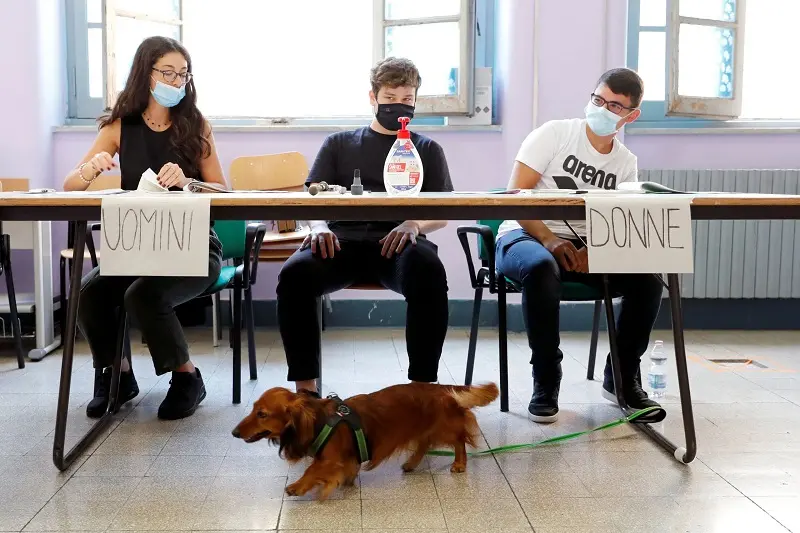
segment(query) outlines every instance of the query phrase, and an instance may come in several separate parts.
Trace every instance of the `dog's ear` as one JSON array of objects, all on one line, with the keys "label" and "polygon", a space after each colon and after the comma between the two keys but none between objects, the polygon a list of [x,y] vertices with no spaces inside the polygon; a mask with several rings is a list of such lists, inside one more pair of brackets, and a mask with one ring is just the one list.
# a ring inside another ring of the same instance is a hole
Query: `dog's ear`
[{"label": "dog's ear", "polygon": [[286,407],[289,421],[281,433],[280,440],[279,454],[289,460],[299,460],[307,455],[308,449],[315,438],[315,422],[314,411],[307,398],[297,397]]}]

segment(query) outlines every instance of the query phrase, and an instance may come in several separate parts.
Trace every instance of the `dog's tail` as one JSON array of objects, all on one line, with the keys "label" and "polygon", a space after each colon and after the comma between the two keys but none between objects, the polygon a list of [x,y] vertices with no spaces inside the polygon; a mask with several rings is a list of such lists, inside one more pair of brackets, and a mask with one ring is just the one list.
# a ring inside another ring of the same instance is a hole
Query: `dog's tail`
[{"label": "dog's tail", "polygon": [[498,387],[494,382],[484,384],[475,386],[452,386],[450,394],[461,407],[466,409],[470,409],[474,407],[480,407],[488,405],[498,397],[499,393]]}]

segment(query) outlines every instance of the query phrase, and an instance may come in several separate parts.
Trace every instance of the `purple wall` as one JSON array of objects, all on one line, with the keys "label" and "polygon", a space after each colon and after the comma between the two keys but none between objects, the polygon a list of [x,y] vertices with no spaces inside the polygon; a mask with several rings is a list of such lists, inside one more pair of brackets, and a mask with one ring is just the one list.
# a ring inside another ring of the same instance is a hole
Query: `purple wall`
[{"label": "purple wall", "polygon": [[[567,0],[534,2],[530,0],[503,0],[498,2],[496,55],[497,103],[504,131],[468,132],[434,132],[429,134],[444,146],[456,188],[463,190],[480,190],[504,185],[519,144],[535,123],[580,115],[598,76],[607,68],[625,64],[626,0]],[[0,132],[0,176],[27,176],[40,185],[60,186],[62,177],[88,149],[94,134],[87,132],[61,132],[50,135],[50,129],[63,115],[63,37],[52,24],[58,15],[50,5],[62,2],[8,0],[0,1],[0,50],[14,50],[14,54],[0,53],[0,69],[21,82],[0,85],[0,96],[10,114]],[[800,168],[800,151],[795,149],[796,135],[736,135],[699,135],[627,136],[625,142],[639,157],[640,168]],[[224,168],[237,156],[298,150],[311,162],[325,135],[319,132],[219,132],[216,138]],[[451,298],[471,298],[471,292],[464,270],[464,260],[451,226],[433,235],[449,273]],[[258,299],[273,298],[276,267],[265,266],[257,292]],[[394,297],[389,293],[369,294],[344,291],[337,298]],[[63,229],[54,227],[55,249],[60,249],[64,239]],[[29,270],[29,260],[17,268],[17,272]],[[20,273],[20,290],[32,290],[24,282]],[[540,17],[534,32],[534,9]],[[535,67],[534,48],[538,55],[538,73]]]}]

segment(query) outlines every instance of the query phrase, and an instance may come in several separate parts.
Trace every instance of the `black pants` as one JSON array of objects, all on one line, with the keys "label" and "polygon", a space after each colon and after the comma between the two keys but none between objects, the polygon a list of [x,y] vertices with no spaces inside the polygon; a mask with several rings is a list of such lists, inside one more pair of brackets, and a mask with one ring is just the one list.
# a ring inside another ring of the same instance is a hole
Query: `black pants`
[{"label": "black pants", "polygon": [[416,245],[408,244],[400,254],[387,258],[381,256],[381,245],[375,240],[347,240],[340,238],[341,250],[336,252],[333,258],[323,259],[312,254],[310,249],[299,250],[285,263],[280,273],[277,288],[278,319],[288,366],[288,381],[304,381],[318,378],[320,330],[316,302],[318,297],[343,289],[357,283],[377,283],[404,296],[407,302],[406,339],[409,361],[408,379],[415,381],[435,382],[448,324],[448,303],[446,274],[435,245],[423,237],[418,237]]},{"label": "black pants", "polygon": [[132,319],[137,322],[147,343],[157,375],[161,375],[177,368],[189,361],[189,351],[182,327],[173,308],[197,297],[216,281],[220,273],[221,263],[218,253],[211,253],[209,260],[209,272],[207,277],[106,277],[99,275],[99,267],[93,270],[83,279],[78,312],[78,324],[90,347],[95,368],[104,368],[112,365],[117,343],[117,311],[122,304]]},{"label": "black pants", "polygon": [[[603,290],[602,276],[595,274],[585,274],[565,271],[546,248],[523,230],[515,230],[497,240],[497,269],[508,278],[522,285],[522,310],[532,355],[531,362],[535,378],[545,384],[561,375],[558,366],[563,357],[560,349],[559,320],[559,310],[562,291],[562,282],[578,282]],[[622,297],[621,308],[617,321],[617,342],[624,380],[634,379],[639,366],[641,357],[648,347],[650,335],[659,310],[662,298],[663,286],[655,276],[648,274],[614,274],[608,276],[612,293]]]}]

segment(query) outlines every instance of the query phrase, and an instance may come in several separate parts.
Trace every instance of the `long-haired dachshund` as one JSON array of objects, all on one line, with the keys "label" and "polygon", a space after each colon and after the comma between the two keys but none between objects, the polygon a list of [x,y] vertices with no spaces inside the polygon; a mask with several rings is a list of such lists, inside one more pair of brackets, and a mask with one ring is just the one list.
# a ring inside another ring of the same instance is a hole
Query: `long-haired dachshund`
[{"label": "long-haired dachshund", "polygon": [[[392,456],[408,450],[412,452],[402,467],[405,472],[414,471],[430,449],[441,446],[453,448],[456,454],[450,472],[465,472],[467,459],[466,445],[475,446],[479,430],[472,408],[490,404],[498,395],[498,387],[493,383],[477,386],[453,386],[417,383],[392,386],[370,394],[356,395],[345,400],[344,404],[358,416],[369,447],[369,460],[363,467],[369,471]],[[250,443],[265,439],[279,446],[279,454],[291,463],[312,455],[312,446],[326,422],[336,415],[337,403],[330,399],[320,399],[308,393],[294,393],[284,388],[271,388],[255,402],[252,412],[237,425],[231,434]],[[359,453],[353,431],[345,422],[335,426],[327,443],[315,455],[311,464],[300,479],[286,488],[287,494],[301,496],[318,487],[320,500],[327,498],[333,490],[340,486],[353,484],[361,466]]]}]

